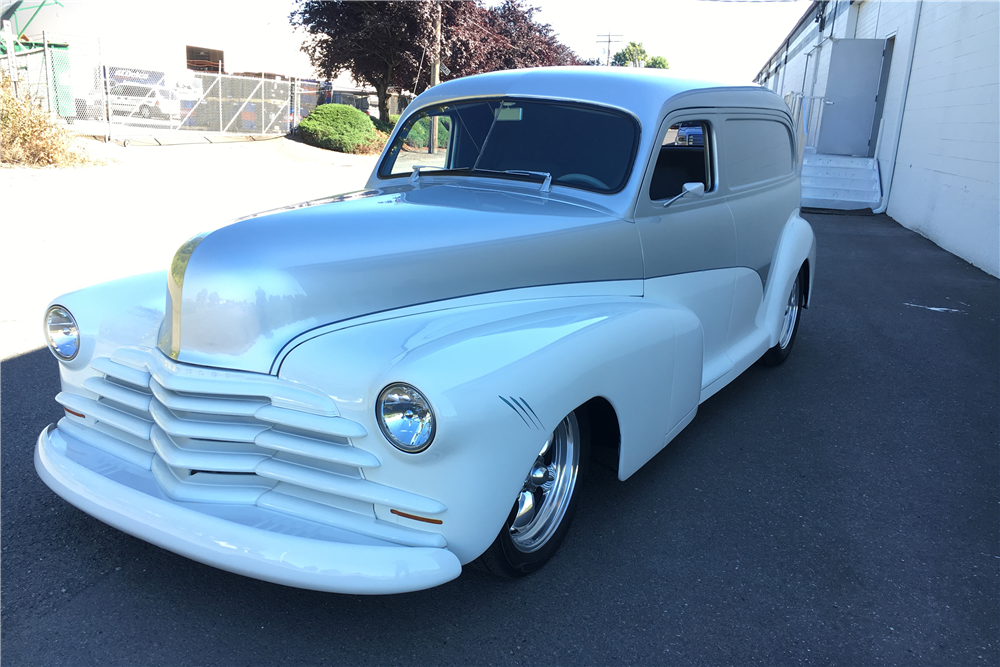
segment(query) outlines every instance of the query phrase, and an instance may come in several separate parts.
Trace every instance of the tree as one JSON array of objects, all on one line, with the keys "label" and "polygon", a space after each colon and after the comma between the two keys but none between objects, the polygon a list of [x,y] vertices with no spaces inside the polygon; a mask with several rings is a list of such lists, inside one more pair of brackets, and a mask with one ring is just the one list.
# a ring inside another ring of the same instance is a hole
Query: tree
[{"label": "tree", "polygon": [[642,67],[649,57],[641,43],[630,42],[625,48],[613,55],[612,62],[612,66],[623,66]]},{"label": "tree", "polygon": [[583,64],[572,50],[558,41],[549,25],[536,22],[533,17],[538,8],[525,5],[522,0],[505,0],[502,4],[487,9],[477,2],[460,2],[447,6],[444,33],[445,48],[442,57],[450,70],[452,78],[493,71],[533,67]]},{"label": "tree", "polygon": [[302,48],[319,74],[325,78],[332,78],[345,71],[350,71],[355,80],[375,87],[381,119],[388,118],[389,87],[405,85],[407,77],[412,82],[417,64],[412,56],[416,46],[434,43],[433,22],[437,9],[430,0],[416,0],[401,2],[299,0],[299,4],[289,17],[292,24],[305,28],[310,37]]},{"label": "tree", "polygon": [[645,65],[646,68],[669,69],[669,65],[666,59],[662,56],[651,56],[647,61]]},{"label": "tree", "polygon": [[[506,0],[500,5],[488,8],[481,5],[479,0],[411,0],[394,2],[298,0],[299,4],[289,17],[293,24],[304,28],[311,37],[302,47],[321,76],[331,78],[344,71],[350,71],[355,80],[375,87],[378,96],[380,117],[387,118],[389,89],[394,86],[418,93],[430,85],[430,65],[438,56],[450,72],[442,80],[484,72],[538,66],[583,64],[569,48],[557,40],[549,25],[537,23],[533,17],[538,8],[525,5],[523,0]],[[442,37],[439,51],[433,24],[440,6],[442,21]]]}]

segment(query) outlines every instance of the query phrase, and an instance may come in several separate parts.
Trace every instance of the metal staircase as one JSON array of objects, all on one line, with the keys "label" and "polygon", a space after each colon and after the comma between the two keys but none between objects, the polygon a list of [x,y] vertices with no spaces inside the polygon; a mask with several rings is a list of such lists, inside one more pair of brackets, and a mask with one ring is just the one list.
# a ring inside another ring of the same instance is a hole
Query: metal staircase
[{"label": "metal staircase", "polygon": [[855,157],[812,153],[806,152],[803,156],[801,179],[801,203],[803,207],[849,210],[877,207],[882,197],[877,159],[871,158]]}]

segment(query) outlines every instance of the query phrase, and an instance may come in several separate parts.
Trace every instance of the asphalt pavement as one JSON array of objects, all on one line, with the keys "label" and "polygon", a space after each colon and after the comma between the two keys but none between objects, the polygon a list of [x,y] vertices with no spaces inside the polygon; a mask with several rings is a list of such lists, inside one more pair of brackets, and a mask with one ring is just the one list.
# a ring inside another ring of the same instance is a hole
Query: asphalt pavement
[{"label": "asphalt pavement", "polygon": [[60,416],[56,362],[45,349],[2,362],[2,401],[0,662],[5,665],[550,665],[799,665],[997,665],[1000,630],[1000,289],[996,280],[883,216],[807,215],[819,236],[815,292],[788,362],[775,369],[758,364],[701,406],[695,421],[645,467],[623,484],[608,469],[594,466],[568,539],[550,564],[529,578],[507,582],[468,569],[459,579],[429,591],[380,598],[325,594],[264,583],[200,565],[107,527],[59,499],[36,477],[31,454],[39,431]]}]

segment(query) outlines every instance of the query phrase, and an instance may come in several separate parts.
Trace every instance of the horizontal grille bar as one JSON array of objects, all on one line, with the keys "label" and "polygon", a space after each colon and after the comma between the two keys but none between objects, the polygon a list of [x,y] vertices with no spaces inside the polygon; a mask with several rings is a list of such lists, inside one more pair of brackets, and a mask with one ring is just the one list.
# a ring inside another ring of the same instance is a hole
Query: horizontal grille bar
[{"label": "horizontal grille bar", "polygon": [[347,465],[362,467],[378,467],[381,463],[374,455],[364,450],[349,446],[334,444],[270,430],[259,434],[254,441],[258,446],[296,454],[306,457]]},{"label": "horizontal grille bar", "polygon": [[93,418],[110,424],[124,431],[140,438],[148,440],[153,423],[116,409],[108,405],[80,395],[61,391],[54,399],[65,407]]},{"label": "horizontal grille bar", "polygon": [[134,408],[141,411],[148,412],[151,399],[151,395],[110,382],[103,378],[94,376],[84,379],[83,387],[103,397],[109,398],[117,402]]},{"label": "horizontal grille bar", "polygon": [[144,370],[134,368],[116,362],[111,359],[104,357],[100,357],[92,360],[90,366],[96,370],[109,376],[122,380],[131,384],[144,387],[148,386],[151,375]]},{"label": "horizontal grille bar", "polygon": [[446,506],[436,500],[362,479],[352,478],[274,459],[267,459],[257,466],[256,473],[261,476],[324,492],[388,506],[421,514],[438,514],[447,510]]},{"label": "horizontal grille bar", "polygon": [[266,425],[244,424],[218,422],[196,421],[179,418],[155,400],[150,406],[150,413],[157,425],[170,435],[198,439],[248,442],[252,443],[257,435],[269,429]]},{"label": "horizontal grille bar", "polygon": [[406,546],[443,548],[447,546],[447,540],[439,533],[425,532],[382,521],[308,500],[280,493],[272,490],[260,496],[256,502],[257,506],[336,527],[356,533]]},{"label": "horizontal grille bar", "polygon": [[137,347],[125,347],[117,349],[112,356],[113,361],[150,374],[165,388],[177,392],[248,397],[268,397],[272,405],[334,417],[337,413],[335,405],[330,397],[316,390],[271,376],[245,372],[214,370],[179,364],[168,359],[157,350]]},{"label": "horizontal grille bar", "polygon": [[237,443],[199,440],[186,438],[171,438],[158,426],[153,426],[150,439],[159,457],[172,467],[211,471],[253,473],[258,463],[272,456],[270,452],[262,453],[247,452],[248,447],[246,443]]},{"label": "horizontal grille bar", "polygon": [[154,457],[151,468],[155,478],[167,495],[176,500],[190,502],[239,504],[255,504],[258,498],[274,486],[274,482],[254,475],[228,475],[201,473],[183,478],[179,477],[171,467],[159,457]]},{"label": "horizontal grille bar", "polygon": [[269,404],[259,409],[254,415],[261,420],[325,434],[353,438],[360,438],[366,436],[367,432],[362,425],[338,416],[321,416],[280,408]]},{"label": "horizontal grille bar", "polygon": [[58,428],[68,435],[105,452],[146,470],[150,469],[154,456],[153,452],[139,449],[121,440],[97,430],[77,423],[70,419],[64,417],[58,423]]},{"label": "horizontal grille bar", "polygon": [[269,404],[266,400],[232,399],[185,395],[179,394],[166,388],[154,378],[150,382],[149,386],[157,400],[165,406],[174,410],[220,415],[251,416],[261,407]]}]

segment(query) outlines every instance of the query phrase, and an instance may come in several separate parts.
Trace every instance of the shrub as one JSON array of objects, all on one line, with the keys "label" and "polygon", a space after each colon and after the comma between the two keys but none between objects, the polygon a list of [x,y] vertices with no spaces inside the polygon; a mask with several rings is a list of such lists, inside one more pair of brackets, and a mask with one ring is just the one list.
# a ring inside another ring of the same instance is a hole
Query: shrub
[{"label": "shrub", "polygon": [[[415,148],[426,148],[429,142],[430,124],[430,119],[426,116],[414,122],[406,138],[406,143]],[[442,148],[447,147],[450,128],[450,118],[441,116],[438,123],[438,147]]]},{"label": "shrub", "polygon": [[368,152],[370,145],[376,143],[378,138],[370,117],[352,106],[340,104],[327,104],[316,107],[299,125],[299,134],[306,143],[323,148],[348,153]]},{"label": "shrub", "polygon": [[4,73],[0,79],[0,161],[6,163],[37,167],[44,166],[68,166],[87,162],[86,158],[74,150],[74,137],[67,129],[53,121],[47,112],[42,110],[35,102],[24,96],[16,98],[10,77]]},{"label": "shrub", "polygon": [[396,124],[400,117],[398,114],[390,114],[388,121],[372,118],[372,121],[377,130],[387,135],[391,134]]}]

